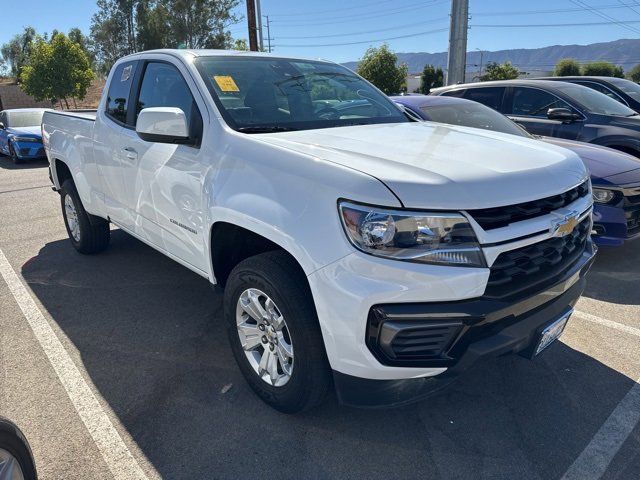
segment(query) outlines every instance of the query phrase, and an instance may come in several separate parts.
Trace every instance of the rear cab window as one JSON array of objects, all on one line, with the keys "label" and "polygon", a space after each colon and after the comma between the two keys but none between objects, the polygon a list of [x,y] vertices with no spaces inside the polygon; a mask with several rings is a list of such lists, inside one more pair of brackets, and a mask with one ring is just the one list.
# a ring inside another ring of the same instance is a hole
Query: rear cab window
[{"label": "rear cab window", "polygon": [[110,82],[106,102],[105,114],[111,119],[123,125],[127,124],[127,114],[129,110],[129,99],[133,82],[137,61],[123,62],[116,67]]}]

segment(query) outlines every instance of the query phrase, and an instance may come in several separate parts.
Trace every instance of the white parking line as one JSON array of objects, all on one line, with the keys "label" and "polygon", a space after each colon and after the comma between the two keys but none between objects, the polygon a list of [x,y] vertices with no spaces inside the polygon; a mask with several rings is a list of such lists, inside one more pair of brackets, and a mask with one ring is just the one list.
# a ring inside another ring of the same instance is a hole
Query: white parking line
[{"label": "white parking line", "polygon": [[623,444],[634,429],[640,420],[640,378],[623,398],[580,455],[563,476],[561,480],[597,480],[604,474],[607,468]]},{"label": "white parking line", "polygon": [[609,320],[590,314],[580,311],[573,312],[582,319],[614,329],[633,335],[640,337],[640,329]]},{"label": "white parking line", "polygon": [[57,375],[77,412],[87,429],[115,479],[127,480],[148,478],[125,444],[85,380],[51,327],[0,249],[0,272]]}]

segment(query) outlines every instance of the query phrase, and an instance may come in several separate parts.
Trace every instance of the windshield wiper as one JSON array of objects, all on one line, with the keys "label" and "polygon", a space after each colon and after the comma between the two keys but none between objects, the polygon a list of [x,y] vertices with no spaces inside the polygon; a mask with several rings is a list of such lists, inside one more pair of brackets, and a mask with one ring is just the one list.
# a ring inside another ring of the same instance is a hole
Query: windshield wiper
[{"label": "windshield wiper", "polygon": [[272,133],[277,132],[296,131],[300,129],[294,127],[274,126],[244,126],[246,127],[241,127],[236,130],[243,133]]}]

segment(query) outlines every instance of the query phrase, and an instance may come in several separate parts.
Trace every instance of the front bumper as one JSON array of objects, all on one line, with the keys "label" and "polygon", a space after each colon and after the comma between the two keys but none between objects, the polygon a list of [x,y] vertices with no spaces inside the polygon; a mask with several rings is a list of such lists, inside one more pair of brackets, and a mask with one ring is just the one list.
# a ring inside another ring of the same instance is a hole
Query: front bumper
[{"label": "front bumper", "polygon": [[17,142],[13,141],[13,146],[17,157],[22,160],[35,159],[41,159],[46,157],[46,154],[42,142]]},{"label": "front bumper", "polygon": [[[586,283],[585,276],[593,262],[596,248],[589,241],[587,248],[578,261],[558,279],[554,285],[534,294],[506,302],[481,296],[467,300],[435,303],[418,303],[386,305],[386,311],[419,321],[429,318],[461,319],[463,326],[456,339],[450,346],[444,358],[425,360],[413,367],[416,374],[406,378],[371,379],[334,370],[334,382],[339,400],[344,404],[365,407],[377,407],[396,406],[419,400],[447,385],[461,373],[482,360],[510,353],[520,353],[529,354],[543,328],[573,307],[584,290]],[[390,368],[403,371],[409,368],[400,366],[383,366],[385,359],[375,356],[381,368]],[[429,375],[420,375],[426,368],[436,373]]]}]

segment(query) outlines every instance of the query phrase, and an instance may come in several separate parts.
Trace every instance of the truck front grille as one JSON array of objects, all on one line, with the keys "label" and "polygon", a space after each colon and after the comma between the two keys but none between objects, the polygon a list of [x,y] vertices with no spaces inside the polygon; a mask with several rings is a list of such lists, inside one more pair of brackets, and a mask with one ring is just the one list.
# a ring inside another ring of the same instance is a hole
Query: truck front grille
[{"label": "truck front grille", "polygon": [[574,229],[572,233],[563,237],[553,238],[517,249],[505,252],[499,255],[492,266],[486,290],[485,296],[502,298],[521,294],[531,290],[542,288],[574,265],[578,260],[585,249],[591,228],[591,219],[589,215]]},{"label": "truck front grille", "polygon": [[483,209],[469,210],[468,212],[483,229],[488,230],[507,226],[512,223],[544,215],[570,204],[580,198],[584,197],[589,194],[589,182],[585,181],[580,185],[568,191],[561,194],[533,201],[501,207]]}]

